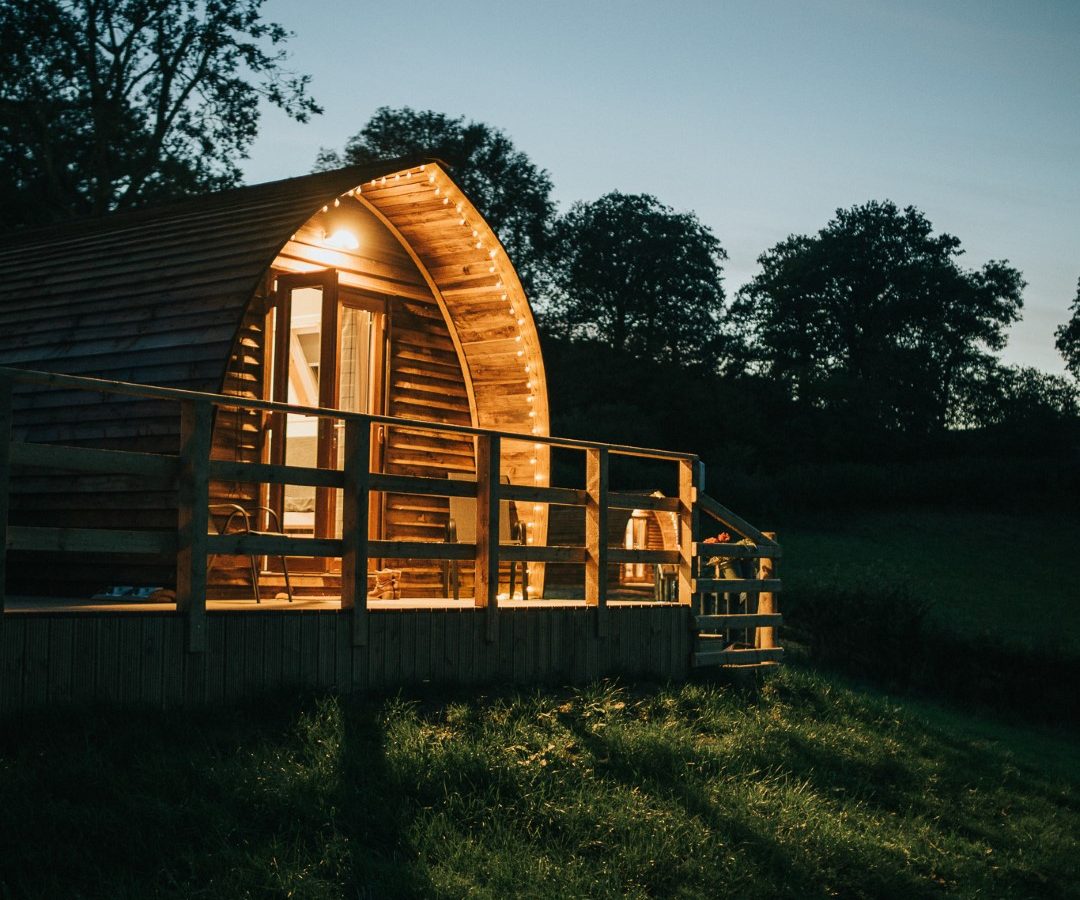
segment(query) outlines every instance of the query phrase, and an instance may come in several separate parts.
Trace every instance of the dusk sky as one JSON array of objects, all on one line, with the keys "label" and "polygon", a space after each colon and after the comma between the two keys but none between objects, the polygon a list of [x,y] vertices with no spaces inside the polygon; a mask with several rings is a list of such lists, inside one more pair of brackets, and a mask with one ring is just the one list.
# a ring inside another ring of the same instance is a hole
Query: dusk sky
[{"label": "dusk sky", "polygon": [[817,232],[839,207],[883,198],[920,207],[936,228],[961,238],[967,267],[1006,257],[1026,278],[1024,321],[1013,328],[1005,360],[1063,372],[1051,332],[1065,319],[1080,276],[1080,0],[1005,2],[836,0],[768,2],[475,2],[394,4],[268,0],[266,14],[294,31],[291,68],[313,75],[312,93],[327,111],[305,126],[269,111],[244,172],[250,184],[310,172],[319,146],[341,148],[380,105],[431,109],[496,125],[552,176],[561,208],[615,190],[651,193],[678,210],[693,210],[717,234],[731,257],[725,268],[729,294],[754,275],[757,255],[790,233]]}]

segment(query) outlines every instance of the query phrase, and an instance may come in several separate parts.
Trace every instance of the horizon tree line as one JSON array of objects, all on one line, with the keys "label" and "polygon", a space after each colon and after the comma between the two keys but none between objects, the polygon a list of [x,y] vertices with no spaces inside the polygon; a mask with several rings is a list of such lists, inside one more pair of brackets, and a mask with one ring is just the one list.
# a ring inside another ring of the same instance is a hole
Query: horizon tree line
[{"label": "horizon tree line", "polygon": [[[424,152],[443,159],[503,242],[535,303],[548,341],[602,348],[612,358],[668,367],[694,378],[772,381],[798,405],[883,430],[927,433],[991,423],[1034,406],[1075,417],[1080,369],[1080,287],[1054,342],[1075,382],[1030,368],[1005,366],[998,356],[1022,310],[1025,281],[1007,260],[990,260],[977,270],[960,266],[961,240],[934,229],[922,211],[880,199],[842,209],[814,235],[791,235],[758,256],[760,271],[729,299],[724,289],[722,241],[692,211],[678,212],[650,194],[614,192],[557,211],[551,177],[496,127],[429,110],[381,107],[339,151],[322,149],[316,158],[316,169]],[[308,93],[309,79],[286,68],[289,31],[262,16],[263,0],[110,0],[89,5],[72,0],[9,0],[0,7],[0,219],[10,228],[132,207],[238,184],[240,160],[257,134],[260,98],[301,122],[322,111]]]}]

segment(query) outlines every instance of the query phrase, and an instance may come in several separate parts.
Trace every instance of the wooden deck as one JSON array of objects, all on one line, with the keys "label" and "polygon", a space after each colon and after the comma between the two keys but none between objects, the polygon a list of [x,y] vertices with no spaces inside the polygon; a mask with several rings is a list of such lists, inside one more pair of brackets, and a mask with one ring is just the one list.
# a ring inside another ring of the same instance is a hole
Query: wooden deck
[{"label": "wooden deck", "polygon": [[[583,454],[585,485],[575,488],[503,481],[502,447],[522,436],[478,428],[365,415],[71,376],[0,369],[0,711],[89,700],[159,706],[217,703],[282,689],[326,689],[345,693],[428,682],[455,684],[577,682],[608,676],[679,679],[693,666],[769,664],[778,661],[775,561],[781,554],[777,541],[703,493],[703,466],[690,454],[531,435],[533,446]],[[13,436],[12,387],[17,384],[149,397],[180,406],[182,439],[178,454],[27,443]],[[175,527],[137,530],[25,524],[8,519],[11,470],[147,477],[174,485]],[[35,600],[8,596],[4,574],[11,553],[24,562],[32,556],[56,567],[79,555],[105,558],[142,555],[174,561],[176,605],[104,600]],[[300,414],[341,421],[346,439],[343,469],[214,460],[211,456],[211,413],[214,406]],[[213,534],[208,512],[212,476],[257,484],[298,484],[342,490],[344,512],[339,537],[298,537],[260,532]],[[208,599],[207,571],[212,555],[335,558],[340,569],[340,596],[254,601]],[[374,428],[382,425],[464,436],[476,444],[476,482],[371,471],[369,448]],[[368,498],[381,491],[425,497],[467,497],[475,507],[475,540],[455,542],[377,539],[369,535]],[[390,601],[367,597],[369,561],[391,558],[459,561],[474,567],[473,598],[456,601],[438,598]],[[554,505],[580,508],[585,522],[583,546],[547,545],[540,529],[524,543],[504,544],[499,535],[503,500],[544,508]],[[509,599],[501,589],[500,562],[573,564],[584,568],[583,599]],[[677,521],[677,547],[630,549],[612,544],[607,524],[612,509],[661,509]],[[675,468],[678,491],[671,498],[610,490],[608,474],[610,456],[647,458]],[[665,567],[674,587],[670,603],[620,599],[609,572],[626,564]],[[707,515],[743,540],[737,543],[705,543],[700,518]],[[727,558],[724,576],[710,558]]]}]

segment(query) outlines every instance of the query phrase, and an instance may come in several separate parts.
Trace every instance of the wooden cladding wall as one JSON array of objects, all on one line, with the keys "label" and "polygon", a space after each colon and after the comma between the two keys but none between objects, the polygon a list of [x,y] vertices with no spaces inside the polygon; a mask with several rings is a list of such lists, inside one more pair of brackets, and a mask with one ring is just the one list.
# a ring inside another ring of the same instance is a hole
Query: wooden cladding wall
[{"label": "wooden cladding wall", "polygon": [[[262,312],[270,287],[270,278],[265,278],[245,314],[236,338],[221,393],[252,399],[262,399],[266,362],[266,317]],[[212,458],[243,462],[261,462],[267,415],[257,410],[218,407],[215,412],[211,452]],[[249,562],[245,557],[221,557],[208,574],[208,589],[216,596],[237,595],[250,596],[252,592]],[[212,481],[209,489],[211,505],[236,504],[250,510],[260,504],[260,487],[253,483]],[[217,510],[210,516],[215,528],[227,522],[228,513]]]},{"label": "wooden cladding wall", "polygon": [[[390,344],[389,415],[467,426],[471,424],[471,412],[463,372],[446,324],[433,299],[427,303],[402,299],[394,305]],[[470,436],[439,435],[412,429],[390,427],[385,430],[385,472],[392,474],[411,474],[445,478],[449,474],[475,474],[474,443]],[[384,508],[384,532],[387,540],[445,540],[449,518],[449,506],[447,498],[387,493]],[[446,596],[443,563],[429,560],[385,559],[384,565],[402,570],[403,590],[407,596],[429,597]],[[471,580],[471,566],[462,566],[462,573]]]},{"label": "wooden cladding wall", "polygon": [[256,611],[207,614],[208,652],[185,653],[181,616],[151,613],[5,615],[0,630],[0,714],[49,705],[98,702],[138,706],[169,707],[227,703],[277,690],[302,689],[334,690],[341,693],[389,689],[428,682],[463,685],[491,683],[552,684],[581,683],[605,676],[674,680],[687,676],[691,647],[691,608],[671,605],[610,607],[606,638],[597,638],[596,609],[539,606],[500,610],[497,641],[486,642],[484,610],[370,611],[368,645],[354,648],[350,640],[350,615],[334,611]]},{"label": "wooden cladding wall", "polygon": [[[225,373],[250,301],[279,249],[312,212],[381,167],[364,167],[234,190],[137,211],[37,230],[10,237],[0,256],[0,365],[28,368],[214,392],[225,389]],[[179,410],[174,402],[19,386],[14,397],[15,440],[176,454],[179,442]],[[135,529],[176,527],[176,496],[172,484],[150,485],[120,476],[81,476],[37,470],[12,479],[12,524]],[[9,588],[19,592],[85,596],[110,584],[172,585],[176,562],[160,558],[12,553],[9,563]]]}]

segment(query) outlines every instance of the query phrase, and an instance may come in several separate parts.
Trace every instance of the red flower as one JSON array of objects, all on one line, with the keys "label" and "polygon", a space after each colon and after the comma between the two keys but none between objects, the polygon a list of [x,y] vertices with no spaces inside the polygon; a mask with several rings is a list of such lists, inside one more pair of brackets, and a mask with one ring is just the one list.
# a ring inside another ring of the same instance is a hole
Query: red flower
[{"label": "red flower", "polygon": [[722,532],[716,536],[716,542],[722,543],[726,543],[731,541],[731,537],[729,533],[725,532]]}]

